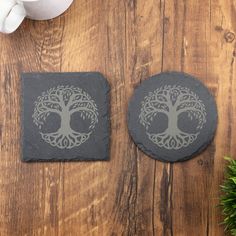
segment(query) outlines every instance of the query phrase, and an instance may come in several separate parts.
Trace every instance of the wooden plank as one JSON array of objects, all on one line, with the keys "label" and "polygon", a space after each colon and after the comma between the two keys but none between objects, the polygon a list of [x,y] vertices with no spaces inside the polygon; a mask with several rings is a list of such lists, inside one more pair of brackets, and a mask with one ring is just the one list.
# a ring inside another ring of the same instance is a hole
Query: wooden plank
[{"label": "wooden plank", "polygon": [[[1,48],[5,51],[4,56],[5,62],[1,66],[1,93],[4,99],[1,101],[3,118],[3,133],[4,137],[1,141],[1,158],[3,158],[0,165],[7,175],[1,177],[4,189],[3,194],[3,200],[0,207],[4,209],[3,220],[6,216],[7,222],[1,228],[5,235],[30,235],[53,234],[57,235],[59,227],[58,226],[59,220],[58,209],[59,197],[58,192],[59,186],[60,163],[36,164],[24,164],[20,162],[20,73],[24,71],[60,71],[60,63],[61,57],[60,46],[61,32],[63,28],[61,25],[62,18],[49,22],[39,23],[34,29],[33,22],[26,22],[21,30],[10,36],[1,36]],[[7,201],[5,205],[3,201]]]},{"label": "wooden plank", "polygon": [[[171,235],[191,235],[194,231],[194,235],[224,235],[223,228],[218,225],[223,220],[220,216],[220,209],[216,207],[219,203],[219,186],[222,181],[222,173],[224,164],[223,157],[230,149],[233,156],[232,148],[226,148],[234,137],[226,131],[230,129],[233,133],[232,124],[232,114],[223,110],[226,109],[233,113],[232,100],[234,86],[230,80],[232,77],[232,67],[236,66],[232,62],[233,44],[229,47],[224,37],[227,30],[232,30],[232,26],[228,18],[232,13],[232,8],[230,13],[229,9],[222,10],[228,6],[233,7],[233,1],[167,1],[164,19],[166,28],[164,38],[165,45],[164,47],[163,68],[167,70],[180,70],[194,75],[200,78],[208,87],[216,98],[219,109],[219,125],[217,135],[215,140],[207,150],[201,155],[193,160],[173,166],[173,177],[169,191],[171,196],[172,208],[170,214],[172,225],[172,230]],[[222,25],[222,17],[227,22],[228,26]],[[229,96],[229,100],[226,104],[225,95]]]}]

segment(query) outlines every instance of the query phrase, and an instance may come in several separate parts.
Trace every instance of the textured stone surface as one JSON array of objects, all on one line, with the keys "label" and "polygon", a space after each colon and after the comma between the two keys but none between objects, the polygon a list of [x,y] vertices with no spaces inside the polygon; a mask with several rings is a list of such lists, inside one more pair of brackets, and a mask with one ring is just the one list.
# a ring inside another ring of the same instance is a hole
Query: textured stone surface
[{"label": "textured stone surface", "polygon": [[217,109],[214,99],[205,86],[201,82],[189,75],[176,72],[169,72],[160,74],[152,77],[143,82],[135,91],[129,105],[128,116],[128,125],[130,133],[134,141],[140,149],[150,156],[161,161],[175,162],[179,161],[183,161],[193,157],[205,149],[214,137],[217,124]]},{"label": "textured stone surface", "polygon": [[22,75],[22,161],[55,161],[62,160],[66,161],[79,160],[87,161],[88,160],[109,160],[109,141],[110,137],[109,116],[109,85],[103,76],[98,73],[28,73]]}]

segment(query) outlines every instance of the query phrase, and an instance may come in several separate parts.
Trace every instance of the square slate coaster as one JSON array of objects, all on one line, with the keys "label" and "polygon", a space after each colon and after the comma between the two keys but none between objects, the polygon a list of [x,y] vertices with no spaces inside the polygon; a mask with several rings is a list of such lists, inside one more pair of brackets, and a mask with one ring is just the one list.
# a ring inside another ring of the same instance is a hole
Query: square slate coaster
[{"label": "square slate coaster", "polygon": [[109,160],[110,121],[109,112],[109,85],[105,78],[99,73],[26,73],[22,74],[22,131],[22,160],[27,162],[34,161],[86,161]]}]

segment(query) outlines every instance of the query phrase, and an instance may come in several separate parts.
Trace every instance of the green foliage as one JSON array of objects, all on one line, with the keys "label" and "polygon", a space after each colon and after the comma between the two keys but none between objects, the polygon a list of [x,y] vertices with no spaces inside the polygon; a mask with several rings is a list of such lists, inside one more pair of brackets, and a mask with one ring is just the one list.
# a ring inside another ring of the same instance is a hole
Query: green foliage
[{"label": "green foliage", "polygon": [[224,216],[224,220],[223,223],[226,227],[225,226],[225,230],[231,232],[232,236],[236,236],[236,160],[234,160],[228,157],[224,158],[230,163],[227,167],[226,172],[226,178],[224,183],[221,187],[223,194],[220,200],[220,204],[223,210],[222,212]]}]

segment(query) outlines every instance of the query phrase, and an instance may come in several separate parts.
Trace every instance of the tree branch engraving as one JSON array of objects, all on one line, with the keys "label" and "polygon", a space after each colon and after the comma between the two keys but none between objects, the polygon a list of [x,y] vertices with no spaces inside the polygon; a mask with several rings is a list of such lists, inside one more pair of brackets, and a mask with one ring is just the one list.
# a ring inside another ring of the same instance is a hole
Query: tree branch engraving
[{"label": "tree branch engraving", "polygon": [[[153,92],[150,92],[144,99],[141,105],[141,111],[139,117],[140,122],[145,128],[148,136],[150,140],[158,146],[170,150],[172,149],[177,150],[188,146],[196,140],[201,130],[206,122],[206,111],[204,103],[202,102],[196,94],[189,89],[181,86],[175,86],[167,85],[157,89]],[[180,114],[186,113],[191,120],[195,119],[197,122],[196,133],[187,133],[180,130],[178,126],[178,121]],[[168,119],[168,127],[164,132],[155,134],[149,132],[149,128],[153,121],[155,117],[161,114],[161,113],[166,115]]]},{"label": "tree branch engraving", "polygon": [[[42,139],[46,142],[55,147],[62,149],[70,149],[74,147],[79,146],[88,140],[95,127],[98,122],[98,111],[97,107],[95,103],[89,95],[81,89],[77,87],[71,86],[56,86],[58,87],[51,88],[47,91],[42,93],[42,95],[38,97],[35,103],[34,113],[32,114],[33,121],[37,127],[41,130],[43,125],[45,124],[47,118],[50,114],[55,113],[59,115],[61,120],[60,128],[56,132],[50,133],[46,133],[40,132]],[[89,132],[87,133],[80,133],[73,130],[70,125],[71,117],[75,112],[79,112],[80,115],[83,120],[87,119],[90,121]]]}]

